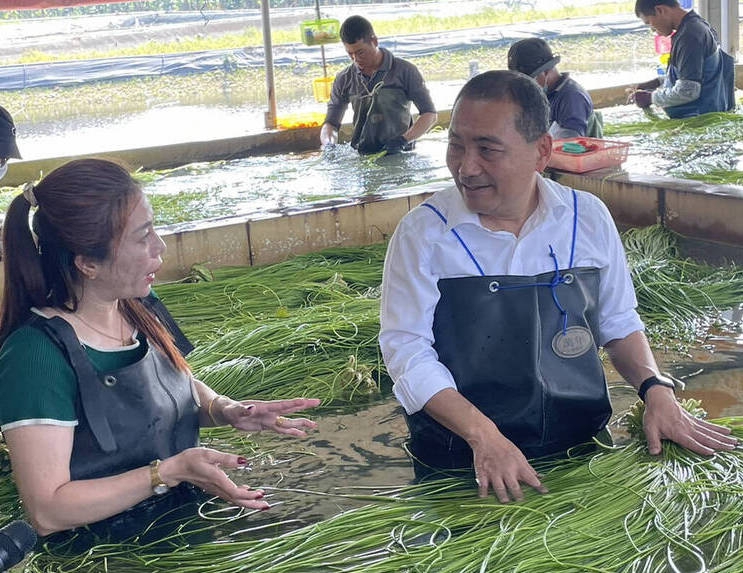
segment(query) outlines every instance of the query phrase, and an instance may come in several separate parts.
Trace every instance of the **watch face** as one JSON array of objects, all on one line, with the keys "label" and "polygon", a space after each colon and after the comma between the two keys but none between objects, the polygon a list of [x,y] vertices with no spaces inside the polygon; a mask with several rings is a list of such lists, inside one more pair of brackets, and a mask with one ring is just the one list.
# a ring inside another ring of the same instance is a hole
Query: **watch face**
[{"label": "watch face", "polygon": [[153,487],[153,491],[156,495],[160,495],[164,494],[168,492],[170,488],[165,484],[158,484]]}]

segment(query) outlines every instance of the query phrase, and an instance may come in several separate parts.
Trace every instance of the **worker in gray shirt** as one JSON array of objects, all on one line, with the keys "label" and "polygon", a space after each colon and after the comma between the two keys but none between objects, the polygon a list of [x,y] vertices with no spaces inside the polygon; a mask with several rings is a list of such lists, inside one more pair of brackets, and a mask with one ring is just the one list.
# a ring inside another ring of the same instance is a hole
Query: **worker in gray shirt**
[{"label": "worker in gray shirt", "polygon": [[[339,73],[334,81],[325,119],[321,131],[321,145],[325,146],[337,143],[339,129],[349,102],[353,110],[353,132],[350,145],[364,155],[385,150],[389,155],[412,149],[415,140],[427,132],[437,121],[437,113],[424,79],[415,65],[392,54],[389,50],[379,47],[377,38],[370,22],[361,16],[351,16],[342,23],[340,36],[346,50],[353,63]],[[414,121],[410,109],[411,101],[416,107],[420,115]]]}]

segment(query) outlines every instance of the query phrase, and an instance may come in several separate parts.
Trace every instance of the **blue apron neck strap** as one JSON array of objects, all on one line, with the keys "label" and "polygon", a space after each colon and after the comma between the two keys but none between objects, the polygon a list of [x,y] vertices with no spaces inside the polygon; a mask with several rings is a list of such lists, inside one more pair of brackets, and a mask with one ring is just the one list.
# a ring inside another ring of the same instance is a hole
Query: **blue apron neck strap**
[{"label": "blue apron neck strap", "polygon": [[[456,230],[457,229],[452,228],[451,230],[466,252],[469,257],[473,262],[479,272],[480,276],[485,276],[484,272],[480,265],[464,241]],[[443,214],[434,206],[428,203],[422,203],[422,205],[430,209],[442,220],[445,225],[448,224],[447,220]]]}]

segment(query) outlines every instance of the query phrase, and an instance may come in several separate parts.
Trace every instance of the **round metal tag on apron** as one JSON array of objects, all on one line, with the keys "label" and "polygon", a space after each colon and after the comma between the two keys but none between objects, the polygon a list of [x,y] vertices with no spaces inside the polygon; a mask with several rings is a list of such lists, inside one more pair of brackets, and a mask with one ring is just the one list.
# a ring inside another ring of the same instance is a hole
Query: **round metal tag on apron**
[{"label": "round metal tag on apron", "polygon": [[556,355],[566,359],[575,358],[584,354],[595,345],[592,334],[588,328],[581,326],[571,326],[564,331],[560,331],[552,338],[552,348]]}]

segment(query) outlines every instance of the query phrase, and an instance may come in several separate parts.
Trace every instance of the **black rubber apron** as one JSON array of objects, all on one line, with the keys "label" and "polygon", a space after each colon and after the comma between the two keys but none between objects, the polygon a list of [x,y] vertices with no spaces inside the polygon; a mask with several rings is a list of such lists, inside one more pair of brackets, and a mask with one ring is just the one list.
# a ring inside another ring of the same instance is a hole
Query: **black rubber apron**
[{"label": "black rubber apron", "polygon": [[[561,453],[573,446],[588,441],[606,426],[611,414],[611,405],[597,346],[599,270],[595,268],[573,268],[577,223],[577,195],[573,192],[574,210],[572,246],[568,267],[562,271],[552,247],[545,245],[554,260],[555,271],[533,276],[486,276],[474,256],[456,231],[452,231],[478,270],[480,276],[438,280],[440,296],[434,315],[434,347],[441,362],[451,371],[459,392],[496,423],[501,432],[521,449],[528,459]],[[466,442],[422,411],[406,417],[411,436],[409,447],[416,462],[416,472],[421,478],[421,465],[436,469],[470,468],[472,464],[472,452]],[[446,223],[444,216],[432,205],[423,203],[430,208]]]},{"label": "black rubber apron", "polygon": [[[412,123],[412,119],[410,111],[410,102],[402,89],[385,86],[383,77],[371,90],[366,88],[366,93],[353,96],[351,102],[354,111],[353,130],[351,145],[361,153],[366,154],[376,153],[382,150],[387,142],[406,132]],[[413,148],[410,146],[405,149]]]},{"label": "black rubber apron", "polygon": [[[69,472],[72,480],[91,479],[113,475],[147,465],[154,459],[164,459],[199,444],[199,408],[196,403],[189,375],[176,369],[163,353],[151,346],[140,360],[124,368],[106,372],[96,371],[71,326],[60,317],[46,318],[34,315],[28,323],[47,334],[64,353],[76,374],[79,393],[77,408],[78,424],[75,429]],[[190,484],[184,483],[162,496],[150,497],[132,508],[103,521],[50,536],[42,540],[59,546],[69,543],[71,552],[84,551],[88,547],[103,540],[118,542],[140,534],[156,520],[167,514],[168,519],[147,530],[147,539],[152,540],[167,535],[188,517],[195,515],[197,504],[205,499],[202,493]]]}]

